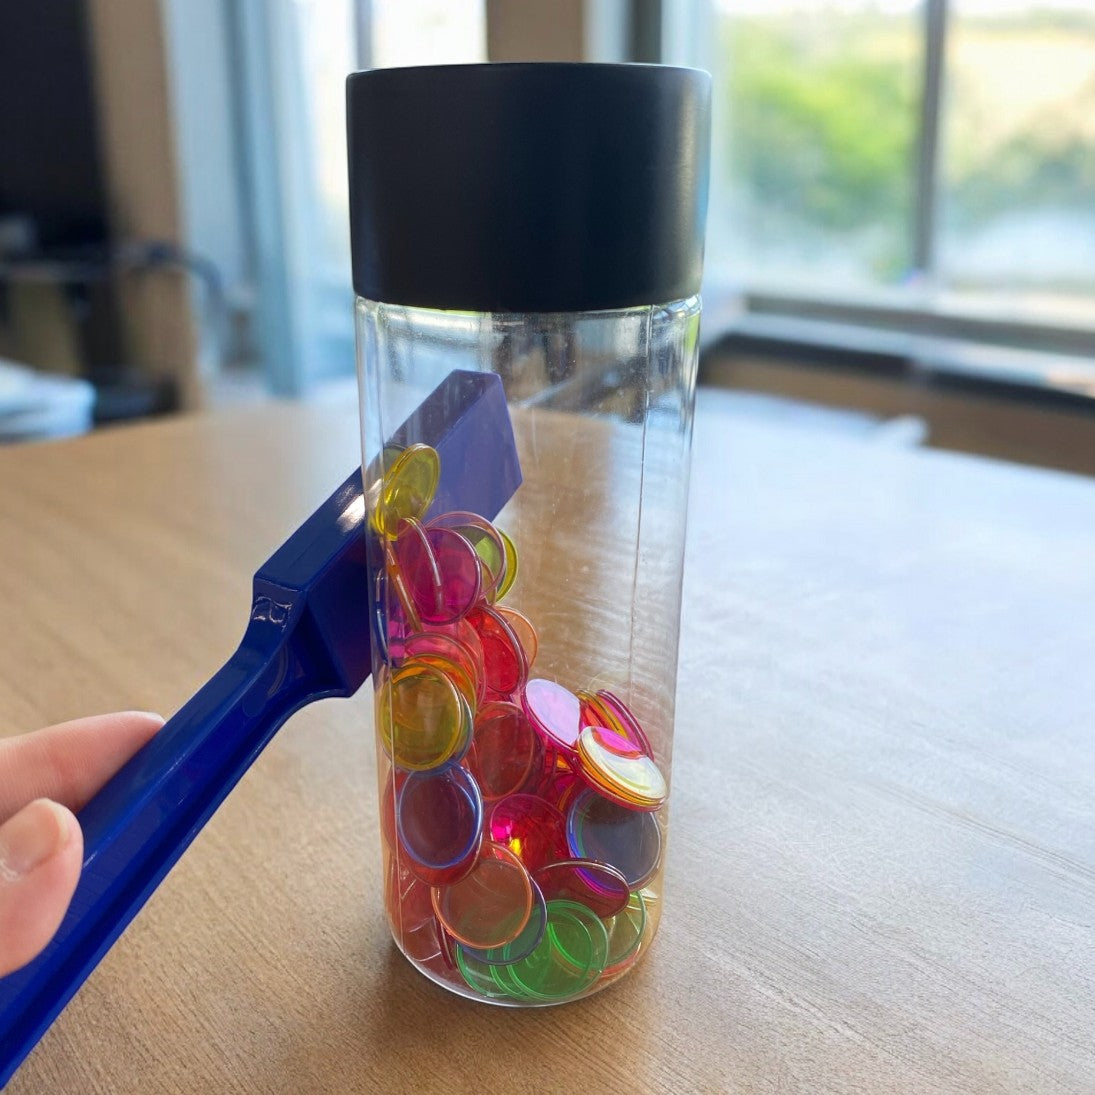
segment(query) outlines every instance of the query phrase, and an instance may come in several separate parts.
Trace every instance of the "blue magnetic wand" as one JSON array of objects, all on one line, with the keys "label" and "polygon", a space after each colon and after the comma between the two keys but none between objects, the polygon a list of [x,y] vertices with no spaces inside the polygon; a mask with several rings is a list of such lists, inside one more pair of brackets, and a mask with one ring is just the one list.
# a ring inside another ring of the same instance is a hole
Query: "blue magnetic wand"
[{"label": "blue magnetic wand", "polygon": [[[372,669],[363,478],[358,468],[285,542],[254,575],[251,614],[240,646],[228,661],[101,790],[78,815],[84,836],[84,864],[74,898],[54,939],[32,963],[0,980],[0,1082],[3,1086],[282,724],[297,710],[316,699],[355,694]],[[439,451],[441,478],[427,516],[459,508],[493,518],[521,484],[521,473],[501,381],[496,375],[454,371],[431,393],[391,438],[388,445],[428,444]],[[365,474],[369,483],[380,476],[376,464]]]}]

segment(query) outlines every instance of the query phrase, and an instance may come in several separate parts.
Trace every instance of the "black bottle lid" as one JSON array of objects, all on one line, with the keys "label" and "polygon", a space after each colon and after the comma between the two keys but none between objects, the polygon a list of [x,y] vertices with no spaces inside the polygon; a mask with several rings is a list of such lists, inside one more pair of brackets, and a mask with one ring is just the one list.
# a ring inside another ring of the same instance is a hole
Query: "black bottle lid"
[{"label": "black bottle lid", "polygon": [[524,63],[381,69],[351,74],[346,82],[353,283],[358,296],[387,303],[488,312],[572,312],[657,304],[686,297],[700,290],[708,183],[711,78],[699,70],[640,64]]}]

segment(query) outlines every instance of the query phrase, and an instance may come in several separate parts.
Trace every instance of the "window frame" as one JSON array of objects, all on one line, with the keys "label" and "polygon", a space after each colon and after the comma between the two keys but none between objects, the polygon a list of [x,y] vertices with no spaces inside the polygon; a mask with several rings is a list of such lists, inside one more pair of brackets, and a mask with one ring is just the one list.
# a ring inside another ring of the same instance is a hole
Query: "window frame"
[{"label": "window frame", "polygon": [[[860,346],[877,331],[880,352],[891,345],[894,333],[905,334],[915,341],[996,344],[1004,347],[1095,359],[1095,325],[1075,325],[1034,317],[1003,317],[955,302],[939,287],[938,274],[941,134],[947,39],[955,15],[951,0],[923,0],[921,28],[922,39],[921,92],[914,170],[915,190],[910,224],[914,271],[921,283],[915,288],[826,294],[781,288],[772,283],[727,284],[722,271],[709,262],[709,275],[704,284],[705,312],[734,317],[707,331],[705,343],[738,328],[747,328],[751,317],[763,317],[770,330],[779,330],[779,319],[786,319],[787,341],[795,341],[798,321],[833,324],[833,337],[839,340],[838,327],[856,332]],[[661,4],[661,58],[666,63],[693,64],[713,71],[714,58],[706,45],[715,37],[707,31],[714,16],[712,0],[676,0]],[[1092,382],[1079,385],[1086,397],[1095,399],[1095,371]],[[719,193],[719,165],[713,163],[712,194]],[[1032,381],[1036,386],[1056,387],[1051,378]]]}]

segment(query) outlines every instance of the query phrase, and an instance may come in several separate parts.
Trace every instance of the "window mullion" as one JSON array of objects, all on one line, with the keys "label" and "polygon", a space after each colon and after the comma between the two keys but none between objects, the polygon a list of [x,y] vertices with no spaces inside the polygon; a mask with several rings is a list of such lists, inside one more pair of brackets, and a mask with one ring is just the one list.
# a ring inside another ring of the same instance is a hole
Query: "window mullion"
[{"label": "window mullion", "polygon": [[372,31],[372,0],[352,0],[353,16],[353,26],[355,37],[354,50],[356,58],[356,68],[361,71],[372,67],[373,54]]},{"label": "window mullion", "polygon": [[936,247],[938,224],[938,192],[943,81],[949,0],[924,0],[924,54],[922,90],[920,105],[913,213],[913,269],[930,284],[937,278]]}]

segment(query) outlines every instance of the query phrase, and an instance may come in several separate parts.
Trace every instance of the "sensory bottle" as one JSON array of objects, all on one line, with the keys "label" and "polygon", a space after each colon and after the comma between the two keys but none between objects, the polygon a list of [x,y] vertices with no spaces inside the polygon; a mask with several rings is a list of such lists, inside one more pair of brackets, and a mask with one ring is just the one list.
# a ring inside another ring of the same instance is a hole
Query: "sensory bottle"
[{"label": "sensory bottle", "polygon": [[[646,65],[502,64],[373,70],[350,75],[347,88],[352,258],[363,451],[384,906],[395,943],[416,969],[457,994],[502,1005],[541,1006],[584,997],[626,975],[651,947],[662,914],[690,452],[697,358],[709,139],[709,77],[695,70]],[[461,400],[492,400],[498,412],[461,421]]]}]

